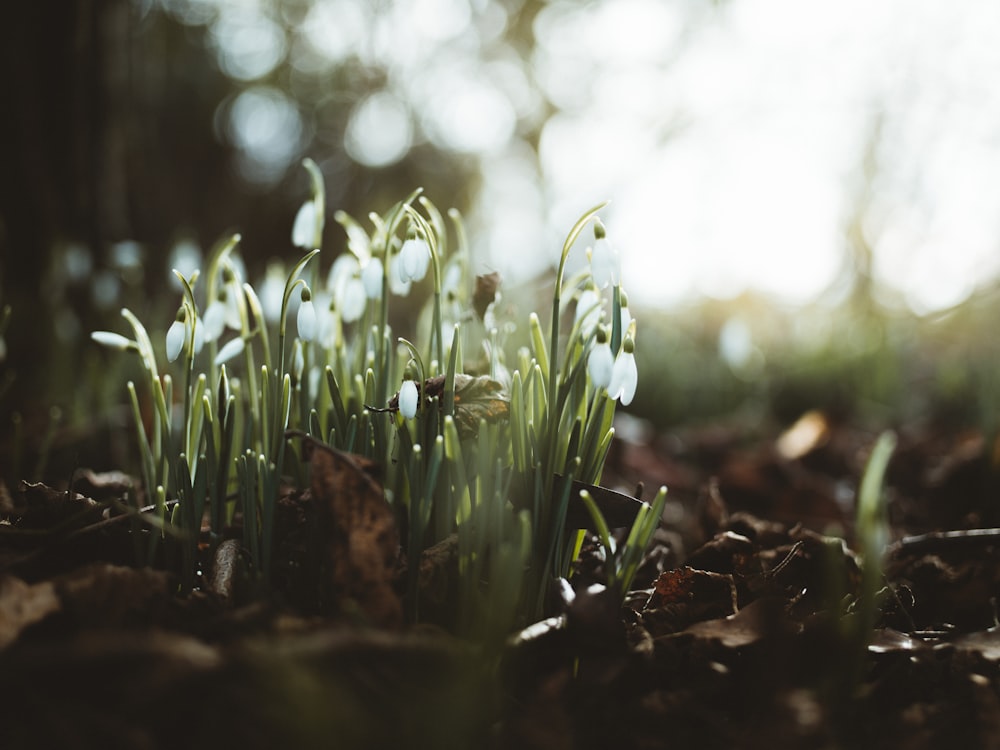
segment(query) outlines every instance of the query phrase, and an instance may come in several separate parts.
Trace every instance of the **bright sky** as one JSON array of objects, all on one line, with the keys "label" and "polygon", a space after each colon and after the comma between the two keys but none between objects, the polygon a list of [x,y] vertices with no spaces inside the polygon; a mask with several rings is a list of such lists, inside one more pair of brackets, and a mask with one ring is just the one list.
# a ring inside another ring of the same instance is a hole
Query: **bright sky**
[{"label": "bright sky", "polygon": [[[1000,2],[996,0],[842,0],[825,4],[795,0],[730,0],[718,4],[683,0],[551,0],[534,20],[535,53],[526,61],[503,39],[508,20],[503,4],[486,0],[315,0],[293,35],[279,34],[267,0],[159,0],[186,13],[218,13],[213,30],[222,68],[248,86],[228,107],[228,137],[246,152],[242,168],[249,179],[274,180],[290,167],[304,125],[290,95],[262,83],[268,71],[285,58],[302,74],[319,75],[350,58],[386,72],[386,85],[355,102],[343,145],[354,160],[376,169],[392,164],[421,141],[482,160],[483,191],[468,223],[482,262],[516,283],[554,263],[562,238],[579,214],[601,200],[613,200],[602,216],[623,257],[625,286],[635,300],[669,304],[704,294],[728,298],[750,287],[792,302],[808,301],[828,287],[841,270],[852,221],[872,249],[874,274],[920,313],[953,305],[1000,271]],[[538,165],[521,135],[543,124]],[[546,122],[545,97],[559,108]]]},{"label": "bright sky", "polygon": [[[807,301],[832,282],[842,264],[845,228],[866,189],[870,199],[862,224],[879,280],[901,290],[918,312],[953,305],[1000,270],[1000,36],[1000,3],[988,1],[947,3],[900,0],[806,3],[795,0],[736,0],[685,30],[681,5],[647,0],[617,0],[582,11],[552,11],[552,55],[538,64],[544,82],[582,100],[577,112],[558,117],[545,128],[541,155],[551,193],[559,197],[559,221],[603,196],[615,198],[606,221],[624,256],[626,286],[645,302],[675,301],[699,293],[726,297],[751,286],[790,301]],[[875,171],[867,186],[862,163],[867,148],[874,156]],[[669,61],[664,49],[675,49],[677,57]]]}]

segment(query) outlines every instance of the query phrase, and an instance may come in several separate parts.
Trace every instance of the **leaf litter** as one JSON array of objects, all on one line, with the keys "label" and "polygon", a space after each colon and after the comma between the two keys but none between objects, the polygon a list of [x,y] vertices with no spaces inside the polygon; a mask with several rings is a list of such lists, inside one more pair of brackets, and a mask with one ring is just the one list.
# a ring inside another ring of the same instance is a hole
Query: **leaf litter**
[{"label": "leaf litter", "polygon": [[[975,435],[903,431],[888,477],[892,534],[872,632],[857,636],[863,563],[853,551],[853,496],[873,435],[813,416],[783,436],[749,442],[738,430],[719,429],[615,444],[601,490],[647,482],[670,484],[672,499],[623,606],[604,585],[600,544],[591,536],[548,617],[513,634],[498,664],[487,670],[475,648],[447,632],[458,564],[454,540],[445,540],[415,561],[433,625],[404,626],[405,551],[374,465],[314,442],[307,449],[312,479],[307,489],[284,488],[277,507],[273,593],[261,596],[235,530],[203,563],[203,586],[182,597],[169,573],[130,564],[129,524],[116,522],[121,495],[137,484],[126,477],[89,475],[70,490],[24,484],[4,497],[0,513],[0,704],[10,719],[0,724],[3,747],[75,746],[166,747],[171,739],[205,747],[232,740],[244,747],[326,746],[332,732],[345,747],[428,743],[438,747],[727,747],[770,748],[1000,746],[1000,639],[995,605],[1000,584],[1000,532],[988,443]],[[220,711],[218,722],[163,719],[165,705],[178,715],[193,706]],[[608,495],[606,509],[628,524],[630,494]],[[489,381],[483,380],[475,409],[498,409]]]}]

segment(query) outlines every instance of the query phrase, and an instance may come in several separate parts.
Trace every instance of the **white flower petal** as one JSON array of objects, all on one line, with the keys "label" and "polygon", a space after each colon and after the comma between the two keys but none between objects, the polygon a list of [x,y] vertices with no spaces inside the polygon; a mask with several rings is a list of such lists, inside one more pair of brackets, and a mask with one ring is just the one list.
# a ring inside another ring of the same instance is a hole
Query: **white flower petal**
[{"label": "white flower petal", "polygon": [[623,338],[627,335],[628,331],[633,319],[627,306],[622,306],[620,309],[620,314],[621,334]]},{"label": "white flower petal", "polygon": [[425,240],[417,238],[410,238],[405,241],[400,250],[400,279],[406,281],[420,281],[426,275],[430,261],[430,249],[428,244]]},{"label": "white flower petal", "polygon": [[381,297],[384,272],[383,265],[381,259],[373,257],[364,267],[361,273],[361,280],[364,286],[368,299],[377,299]]},{"label": "white flower petal", "polygon": [[349,323],[358,320],[364,312],[367,301],[367,297],[364,286],[360,279],[356,278],[351,278],[346,285],[340,303],[340,309],[341,319],[345,322]]},{"label": "white flower petal", "polygon": [[398,296],[406,296],[410,293],[411,284],[410,280],[401,277],[402,267],[398,253],[390,258],[388,268],[390,292]]},{"label": "white flower petal", "polygon": [[293,226],[292,233],[292,242],[294,246],[309,249],[315,247],[316,211],[316,205],[314,201],[310,200],[303,203],[296,215]]},{"label": "white flower petal", "polygon": [[241,337],[236,337],[225,344],[218,353],[215,360],[215,365],[221,365],[227,362],[242,353],[245,347],[245,340]]},{"label": "white flower petal", "polygon": [[581,333],[586,337],[590,335],[594,328],[600,321],[603,314],[601,297],[596,290],[588,288],[581,293],[577,302],[574,325],[579,324],[581,328]]},{"label": "white flower petal", "polygon": [[198,355],[201,351],[205,342],[205,326],[201,319],[196,319],[194,338],[194,354]]},{"label": "white flower petal", "polygon": [[611,381],[612,373],[615,362],[615,357],[608,342],[596,344],[588,358],[588,372],[595,388],[601,388],[608,389]]},{"label": "white flower petal", "polygon": [[285,272],[280,264],[276,263],[269,265],[263,281],[258,288],[258,295],[265,319],[271,323],[277,322],[280,317],[281,309],[286,281]]},{"label": "white flower petal", "polygon": [[360,265],[356,257],[350,253],[341,253],[334,261],[329,272],[327,282],[327,289],[334,294],[335,298],[339,301],[343,296],[345,288],[350,279],[359,273],[360,269]]},{"label": "white flower petal", "polygon": [[619,400],[622,405],[628,405],[632,400],[635,394],[637,385],[637,369],[633,352],[622,351],[615,360],[608,390],[610,396]]},{"label": "white flower petal", "polygon": [[617,251],[605,237],[596,240],[590,255],[592,277],[598,288],[602,288],[619,283],[621,272],[621,266],[620,257]]},{"label": "white flower petal", "polygon": [[416,384],[413,380],[405,380],[401,386],[398,395],[398,403],[399,413],[407,419],[412,419],[416,414],[418,402],[418,390]]},{"label": "white flower petal", "polygon": [[116,333],[107,331],[96,331],[91,333],[91,339],[96,342],[104,346],[114,349],[125,351],[135,346],[134,342],[126,337]]},{"label": "white flower petal", "polygon": [[226,322],[226,305],[224,301],[217,299],[209,304],[204,316],[204,337],[208,340],[213,341],[217,340],[225,328]]},{"label": "white flower petal", "polygon": [[166,357],[169,362],[175,361],[180,354],[185,342],[187,335],[186,326],[184,322],[179,320],[175,320],[168,329],[166,336]]},{"label": "white flower petal", "polygon": [[298,338],[304,341],[312,341],[316,338],[317,324],[317,319],[315,309],[311,299],[300,302],[296,318],[297,326]]}]

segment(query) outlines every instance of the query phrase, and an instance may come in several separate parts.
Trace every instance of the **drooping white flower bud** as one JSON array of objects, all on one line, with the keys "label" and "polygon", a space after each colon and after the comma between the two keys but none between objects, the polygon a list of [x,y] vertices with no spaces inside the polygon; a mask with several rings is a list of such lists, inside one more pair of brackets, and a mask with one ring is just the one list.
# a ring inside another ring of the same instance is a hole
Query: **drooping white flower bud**
[{"label": "drooping white flower bud", "polygon": [[187,338],[186,313],[186,309],[182,306],[178,311],[176,318],[169,328],[166,335],[166,356],[169,363],[175,361],[180,354]]},{"label": "drooping white flower bud", "polygon": [[389,276],[389,281],[390,291],[397,296],[406,296],[410,293],[411,283],[409,279],[403,279],[401,275],[401,269],[400,256],[394,253],[389,259],[387,272]]},{"label": "drooping white flower bud", "polygon": [[430,261],[430,248],[426,240],[418,237],[412,237],[403,242],[399,255],[400,260],[399,267],[399,273],[401,281],[420,281],[426,275]]},{"label": "drooping white flower bud", "polygon": [[588,358],[588,372],[594,387],[608,389],[611,381],[612,373],[615,362],[615,357],[611,350],[610,344],[606,331],[602,328],[598,328],[597,341]]},{"label": "drooping white flower bud", "polygon": [[317,323],[316,315],[309,288],[306,285],[302,290],[300,298],[300,303],[297,314],[297,326],[298,338],[303,341],[313,341],[316,335]]},{"label": "drooping white flower bud", "polygon": [[361,318],[364,312],[367,301],[367,297],[364,285],[359,278],[355,277],[346,282],[340,304],[341,319],[346,323],[353,322]]},{"label": "drooping white flower bud", "polygon": [[97,343],[116,350],[125,351],[136,348],[135,342],[117,333],[106,331],[95,331],[91,333],[91,339]]},{"label": "drooping white flower bud", "polygon": [[215,360],[215,365],[221,365],[227,362],[242,353],[245,347],[245,340],[241,337],[236,337],[225,344],[219,351]]},{"label": "drooping white flower bud", "polygon": [[211,302],[205,312],[204,316],[203,331],[205,339],[211,341],[217,340],[225,328],[226,322],[226,295],[224,289],[216,299]]},{"label": "drooping white flower bud", "polygon": [[626,337],[622,350],[615,359],[608,391],[610,396],[619,400],[621,404],[626,406],[631,403],[636,391],[637,383],[637,369],[634,354],[634,343],[631,337]]},{"label": "drooping white flower bud", "polygon": [[315,247],[315,234],[317,217],[316,210],[316,203],[312,200],[308,200],[302,204],[296,215],[293,225],[292,234],[292,242],[294,246],[309,249]]},{"label": "drooping white flower bud", "polygon": [[598,219],[594,226],[595,242],[593,248],[588,253],[590,257],[591,271],[594,282],[598,288],[604,288],[609,285],[615,285],[620,282],[621,272],[621,263],[619,253],[606,237],[604,226]]},{"label": "drooping white flower bud", "polygon": [[601,297],[597,290],[592,288],[588,288],[582,291],[577,301],[574,325],[579,325],[583,336],[587,337],[600,321],[603,314]]},{"label": "drooping white flower bud", "polygon": [[382,262],[380,258],[372,257],[361,271],[361,280],[365,290],[366,295],[368,299],[377,299],[381,297],[384,271]]},{"label": "drooping white flower bud", "polygon": [[398,394],[398,406],[399,412],[405,419],[412,419],[416,414],[419,396],[416,383],[411,379],[403,381]]}]

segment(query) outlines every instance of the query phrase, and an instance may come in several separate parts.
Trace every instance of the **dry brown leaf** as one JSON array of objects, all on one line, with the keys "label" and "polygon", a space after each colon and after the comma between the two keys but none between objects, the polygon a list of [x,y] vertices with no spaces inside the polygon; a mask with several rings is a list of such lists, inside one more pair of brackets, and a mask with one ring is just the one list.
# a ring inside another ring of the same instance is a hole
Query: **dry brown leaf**
[{"label": "dry brown leaf", "polygon": [[2,576],[0,580],[0,650],[16,641],[22,631],[26,628],[60,609],[61,604],[52,583],[47,581],[31,585],[13,576]]},{"label": "dry brown leaf", "polygon": [[323,531],[323,542],[329,577],[330,594],[341,606],[353,601],[373,623],[385,626],[400,625],[402,618],[402,604],[393,586],[399,547],[399,537],[392,511],[385,498],[382,486],[371,476],[372,462],[362,457],[338,451],[307,437],[311,469],[311,490]]}]

